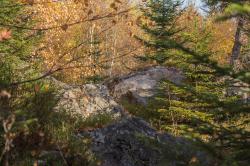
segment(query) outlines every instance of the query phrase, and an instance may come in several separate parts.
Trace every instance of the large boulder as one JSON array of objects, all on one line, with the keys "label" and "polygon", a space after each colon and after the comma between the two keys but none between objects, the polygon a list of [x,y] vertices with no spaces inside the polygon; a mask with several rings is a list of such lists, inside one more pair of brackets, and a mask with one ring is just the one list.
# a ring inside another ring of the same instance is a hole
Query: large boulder
[{"label": "large boulder", "polygon": [[161,80],[167,80],[173,83],[177,84],[181,84],[181,83],[184,78],[184,77],[181,71],[180,71],[175,68],[170,68],[159,66],[155,66],[157,67],[152,67],[124,76],[116,78],[114,78],[104,82],[104,86],[106,84],[109,89],[112,96],[117,100],[119,100],[124,97],[144,105],[147,103],[148,99],[152,97],[156,94],[157,90],[157,86],[158,86]]},{"label": "large boulder", "polygon": [[58,90],[56,95],[58,99],[58,102],[55,108],[54,107],[55,111],[65,111],[71,115],[74,116],[81,116],[82,118],[86,118],[99,114],[108,114],[114,118],[120,118],[122,115],[122,109],[113,99],[109,94],[107,87],[103,85],[93,84],[88,84],[80,86],[66,85],[68,84],[63,83],[52,78],[51,77],[52,82],[56,85]]},{"label": "large boulder", "polygon": [[70,85],[63,83],[52,78],[49,79],[56,85],[58,90],[57,95],[59,100],[55,110],[64,110],[68,112],[73,115],[80,115],[85,118],[95,114],[99,114],[106,113],[111,114],[116,117],[120,117],[123,112],[121,108],[117,103],[121,98],[126,97],[130,98],[133,102],[137,102],[142,104],[146,104],[149,98],[153,97],[156,93],[158,84],[162,80],[167,80],[172,82],[176,84],[180,84],[184,77],[181,72],[174,68],[169,68],[158,66],[154,67],[151,67],[142,71],[135,72],[122,77],[117,78],[106,81],[102,84],[88,84],[80,86]]},{"label": "large boulder", "polygon": [[[87,132],[92,137],[93,141],[92,148],[93,152],[99,156],[103,162],[102,162],[101,166],[155,166],[159,165],[166,166],[182,166],[192,165],[207,166],[212,166],[216,165],[216,160],[211,156],[203,150],[196,147],[192,142],[185,139],[181,138],[174,137],[168,134],[162,134],[158,132],[154,129],[147,123],[143,120],[139,118],[127,116],[120,121],[114,123],[103,128],[93,130]],[[82,133],[84,137],[86,133]]]},{"label": "large boulder", "polygon": [[[86,136],[92,138],[92,143],[91,150],[100,158],[102,162],[101,166],[148,166],[167,165],[172,166],[183,165],[192,165],[211,166],[215,165],[216,160],[212,157],[204,150],[200,149],[190,141],[182,138],[177,138],[168,134],[163,134],[154,129],[146,122],[142,119],[128,115],[123,109],[113,98],[110,94],[111,92],[116,99],[121,97],[129,92],[133,92],[138,98],[136,99],[145,99],[154,95],[155,91],[154,90],[160,80],[167,79],[175,83],[180,83],[183,78],[180,72],[176,70],[162,67],[155,67],[121,78],[117,82],[111,81],[103,85],[89,84],[78,86],[68,85],[56,80],[52,78],[50,80],[57,86],[58,92],[57,90],[58,103],[54,110],[59,111],[64,110],[75,116],[86,118],[101,114],[109,114],[117,120],[106,126],[101,126],[101,128],[94,128],[86,129],[77,134],[79,139]],[[114,86],[112,90],[110,85]],[[108,89],[106,85],[110,86]]]}]

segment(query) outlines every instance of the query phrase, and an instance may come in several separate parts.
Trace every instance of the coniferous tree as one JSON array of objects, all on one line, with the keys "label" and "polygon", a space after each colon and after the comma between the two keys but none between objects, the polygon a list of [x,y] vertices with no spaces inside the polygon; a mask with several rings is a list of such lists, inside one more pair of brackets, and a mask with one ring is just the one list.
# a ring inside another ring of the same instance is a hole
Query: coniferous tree
[{"label": "coniferous tree", "polygon": [[32,31],[27,29],[26,27],[32,26],[33,22],[31,18],[32,18],[32,13],[28,9],[21,5],[17,1],[7,0],[0,0],[0,30],[4,30],[10,32],[10,37],[8,40],[4,40],[0,42],[1,58],[0,62],[1,64],[1,69],[0,87],[7,86],[12,83],[27,79],[36,73],[31,71],[33,69],[38,67],[35,64],[35,58],[31,55],[33,55],[34,48],[40,37],[41,33],[40,31]]},{"label": "coniferous tree", "polygon": [[180,7],[181,3],[179,1],[169,0],[149,0],[142,9],[145,19],[141,24],[141,28],[145,31],[146,35],[148,35],[146,39],[137,36],[136,38],[142,42],[148,49],[149,54],[144,57],[140,57],[141,59],[148,60],[152,60],[158,63],[162,64],[170,57],[171,53],[171,49],[175,48],[177,43],[174,39],[176,34],[181,30],[176,25],[176,19],[180,16],[181,12]]},{"label": "coniferous tree", "polygon": [[[187,36],[180,35],[179,30],[174,23],[178,15],[178,7],[174,2],[168,1],[162,1],[149,1],[146,10],[144,7],[143,11],[150,24],[143,24],[142,28],[148,36],[144,39],[138,38],[148,47],[149,53],[144,59],[153,59],[159,64],[170,65],[182,70],[186,78],[181,85],[176,85],[170,82],[163,82],[162,90],[160,89],[162,95],[157,97],[157,100],[165,102],[166,105],[157,107],[153,105],[153,110],[158,110],[158,114],[150,112],[154,116],[148,116],[153,123],[158,127],[174,133],[199,139],[211,143],[214,147],[216,152],[221,153],[226,147],[232,151],[231,155],[225,156],[225,164],[232,162],[236,164],[248,162],[248,151],[249,143],[246,138],[249,138],[249,132],[247,129],[249,104],[242,104],[237,95],[229,96],[225,93],[228,85],[224,80],[225,76],[230,77],[229,69],[219,67],[215,61],[211,58],[212,53],[207,46],[207,43],[210,39],[209,32],[205,29],[198,30],[196,24],[193,28],[197,28],[197,33]],[[208,33],[205,37],[201,38],[201,33]],[[171,8],[167,11],[166,6]]]},{"label": "coniferous tree", "polygon": [[[234,38],[234,47],[233,45],[230,61],[230,65],[236,69],[240,68],[239,67],[239,59],[241,55],[242,51],[242,40],[244,33],[244,28],[249,20],[249,3],[245,0],[236,0],[238,1],[232,0],[225,1],[219,0],[204,0],[205,3],[211,8],[210,11],[211,13],[215,12],[219,12],[224,14],[223,15],[220,19],[217,20],[223,20],[232,18],[236,18],[236,30]],[[215,10],[212,9],[217,9]]]},{"label": "coniferous tree", "polygon": [[[56,147],[63,149],[64,148],[71,151],[70,155],[81,154],[82,158],[76,165],[88,165],[88,160],[84,156],[86,145],[82,140],[76,140],[74,133],[72,131],[76,129],[76,119],[72,120],[69,116],[52,111],[56,103],[56,99],[54,95],[55,89],[53,84],[48,80],[39,79],[35,80],[32,78],[37,78],[41,75],[40,64],[40,59],[36,59],[33,54],[42,34],[34,28],[34,21],[29,10],[29,4],[25,4],[14,0],[0,0],[0,73],[1,71],[0,81],[0,165],[6,166],[13,165],[38,165],[37,161],[40,156],[40,152],[49,150]],[[65,159],[56,161],[46,157],[44,160],[50,165],[61,165],[66,164]]]},{"label": "coniferous tree", "polygon": [[[8,38],[3,38],[0,42],[0,74],[1,72],[0,81],[0,114],[1,124],[0,133],[1,131],[0,161],[1,165],[6,165],[13,164],[11,161],[14,154],[13,145],[15,140],[22,132],[27,131],[27,127],[37,121],[33,111],[32,113],[28,111],[27,105],[33,105],[32,100],[34,96],[34,87],[35,83],[31,83],[23,85],[19,85],[18,83],[38,75],[39,73],[38,67],[33,56],[34,47],[36,46],[40,37],[40,32],[28,30],[27,27],[31,27],[33,23],[31,20],[32,14],[28,9],[17,1],[11,0],[0,0],[0,32],[4,32],[9,34]],[[4,93],[8,95],[1,95]]]}]

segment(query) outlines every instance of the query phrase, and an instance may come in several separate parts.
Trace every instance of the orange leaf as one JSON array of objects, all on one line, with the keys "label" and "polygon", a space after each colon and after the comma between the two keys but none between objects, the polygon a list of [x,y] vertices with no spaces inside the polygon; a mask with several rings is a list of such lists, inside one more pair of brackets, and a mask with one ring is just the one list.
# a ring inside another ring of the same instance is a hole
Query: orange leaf
[{"label": "orange leaf", "polygon": [[1,90],[3,91],[0,91],[0,98],[10,98],[11,96],[11,94],[5,90]]},{"label": "orange leaf", "polygon": [[39,92],[40,91],[40,87],[37,83],[34,88],[35,92]]},{"label": "orange leaf", "polygon": [[0,31],[0,41],[6,40],[11,38],[11,33],[12,35],[11,30],[4,29],[4,31],[3,29],[1,33]]}]

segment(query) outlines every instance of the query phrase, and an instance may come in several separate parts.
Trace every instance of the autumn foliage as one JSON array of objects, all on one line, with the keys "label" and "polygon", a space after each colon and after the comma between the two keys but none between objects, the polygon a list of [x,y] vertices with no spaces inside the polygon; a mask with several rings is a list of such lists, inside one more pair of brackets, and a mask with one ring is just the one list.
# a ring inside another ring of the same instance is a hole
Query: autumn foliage
[{"label": "autumn foliage", "polygon": [[[89,165],[96,162],[96,158],[89,150],[90,138],[76,139],[76,132],[86,127],[83,119],[73,118],[64,113],[59,113],[54,111],[57,100],[56,92],[59,88],[51,83],[51,79],[75,85],[82,85],[86,83],[102,83],[105,79],[110,79],[151,66],[160,65],[177,71],[181,71],[185,78],[179,86],[165,80],[160,81],[151,103],[142,106],[120,102],[132,116],[139,116],[151,123],[157,130],[189,139],[208,151],[226,165],[240,166],[249,163],[249,117],[250,49],[249,40],[250,28],[250,9],[248,1],[218,0],[204,0],[208,13],[200,13],[194,5],[184,6],[177,0],[34,0],[0,0],[0,138],[0,165],[39,165],[38,159],[41,153],[56,148],[60,153],[61,161],[49,161],[53,165],[58,162],[62,165]],[[109,117],[102,117],[91,123],[95,127],[101,127],[100,121],[108,121]],[[229,63],[230,59],[237,61],[239,68],[235,68],[235,63]],[[236,59],[232,59],[235,51],[237,54]]]}]

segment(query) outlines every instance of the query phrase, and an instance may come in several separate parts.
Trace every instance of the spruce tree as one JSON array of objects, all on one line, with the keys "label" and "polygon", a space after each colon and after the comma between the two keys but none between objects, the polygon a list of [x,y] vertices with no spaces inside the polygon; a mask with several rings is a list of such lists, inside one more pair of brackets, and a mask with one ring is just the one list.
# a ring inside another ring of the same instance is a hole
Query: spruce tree
[{"label": "spruce tree", "polygon": [[7,86],[12,83],[28,79],[36,74],[32,69],[37,69],[37,65],[35,59],[36,59],[33,55],[34,48],[38,42],[41,35],[41,31],[36,31],[28,30],[27,28],[32,26],[34,22],[30,20],[32,20],[32,14],[25,5],[21,5],[18,1],[10,0],[0,0],[0,30],[8,30],[11,34],[11,39],[1,41],[0,43],[1,69],[0,88],[3,88]]},{"label": "spruce tree", "polygon": [[180,16],[181,12],[180,7],[181,3],[179,1],[169,0],[149,0],[142,9],[145,19],[145,21],[140,25],[146,34],[148,39],[142,38],[136,35],[136,38],[142,42],[148,49],[147,51],[149,52],[145,57],[138,57],[144,60],[151,60],[155,61],[160,64],[163,64],[170,57],[171,53],[171,49],[175,48],[177,43],[174,39],[176,36],[174,35],[182,29],[177,28],[175,23],[177,18]]},{"label": "spruce tree", "polygon": [[[41,79],[33,80],[41,76],[40,59],[33,56],[41,37],[42,33],[34,28],[35,22],[32,18],[32,13],[29,6],[33,4],[33,1],[0,0],[0,32],[10,32],[8,37],[2,38],[0,40],[0,94],[0,165],[6,166],[13,165],[37,165],[40,159],[44,161],[49,165],[61,165],[66,164],[65,158],[69,158],[73,160],[78,156],[76,165],[88,165],[93,161],[87,153],[87,144],[81,139],[77,139],[72,131],[79,127],[79,119],[70,117],[62,112],[59,113],[51,110],[53,110],[57,101],[55,95],[55,85],[48,79]],[[42,151],[50,151],[56,147],[61,150],[61,153],[67,152],[63,156],[62,160],[49,157],[40,157]]]},{"label": "spruce tree", "polygon": [[[42,111],[44,116],[47,110],[53,105],[53,96],[50,90],[45,91],[42,86],[44,85],[42,81],[26,83],[27,84],[19,84],[17,83],[30,79],[39,75],[39,66],[33,54],[34,48],[40,39],[41,33],[38,31],[29,30],[35,22],[31,21],[32,14],[27,7],[27,5],[23,5],[15,0],[0,0],[0,32],[9,32],[9,38],[0,40],[0,74],[1,72],[0,81],[0,121],[1,125],[0,130],[0,165],[16,165],[15,161],[23,157],[26,153],[24,149],[16,145],[16,141],[23,139],[25,145],[25,137],[32,133],[31,128],[38,125],[38,121],[44,117],[39,116],[39,112]],[[50,98],[49,102],[45,103],[45,98]],[[21,153],[19,148],[21,148],[23,153]]]},{"label": "spruce tree", "polygon": [[[142,11],[150,24],[142,24],[142,28],[148,36],[146,38],[137,38],[148,47],[148,55],[140,59],[148,60],[151,59],[156,61],[157,63],[175,67],[181,69],[186,78],[181,85],[176,85],[168,81],[164,81],[158,97],[156,98],[157,102],[164,102],[165,104],[152,104],[149,109],[157,110],[158,113],[150,111],[151,115],[146,116],[159,128],[168,131],[170,131],[177,135],[180,135],[206,142],[213,145],[213,151],[219,156],[225,157],[225,164],[232,162],[236,164],[248,162],[249,143],[246,139],[250,136],[247,126],[249,114],[247,110],[250,106],[241,102],[240,97],[236,95],[232,96],[228,96],[225,92],[228,86],[224,79],[231,76],[229,69],[221,67],[211,58],[213,54],[207,46],[207,43],[210,39],[209,32],[205,29],[194,34],[187,36],[183,35],[180,30],[174,25],[180,11],[178,9],[179,3],[172,1],[151,0]],[[230,149],[230,155],[224,156],[220,153],[226,148]],[[201,39],[201,33],[207,33],[208,35]],[[195,24],[193,28],[197,28]]]}]

